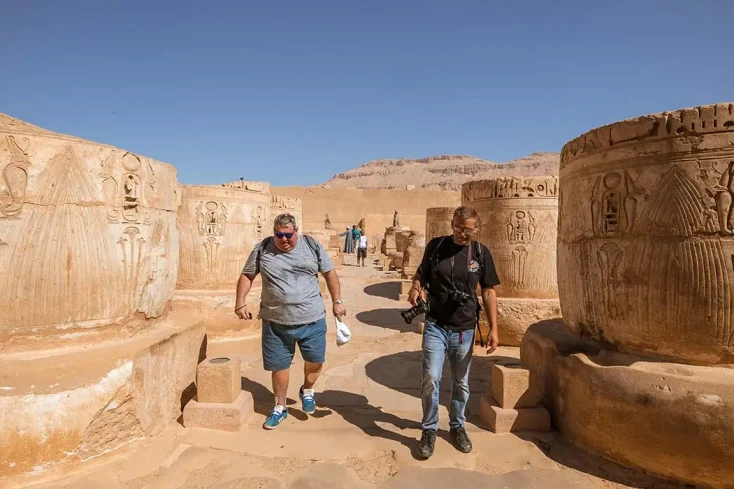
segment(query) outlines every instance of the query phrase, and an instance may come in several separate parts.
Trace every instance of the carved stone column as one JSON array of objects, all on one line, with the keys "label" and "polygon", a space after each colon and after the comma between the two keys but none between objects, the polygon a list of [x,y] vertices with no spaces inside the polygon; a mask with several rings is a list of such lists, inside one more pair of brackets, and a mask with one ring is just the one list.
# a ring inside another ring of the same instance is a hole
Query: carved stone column
[{"label": "carved stone column", "polygon": [[[492,255],[501,283],[496,289],[498,297],[499,331],[501,344],[519,346],[527,326],[540,319],[547,319],[561,316],[557,294],[556,263],[556,245],[558,210],[558,177],[549,176],[531,177],[509,177],[465,183],[462,187],[462,204],[474,207],[477,211],[481,222],[478,240],[488,246]],[[488,333],[486,318],[482,312],[481,322],[483,336]]]},{"label": "carved stone column", "polygon": [[121,324],[127,322],[125,335],[150,328],[152,322],[147,320],[161,316],[173,295],[178,267],[178,231],[176,227],[176,169],[170,165],[116,148],[49,131],[0,114],[0,346],[4,352],[98,341],[106,337],[115,337],[123,328]]},{"label": "carved stone column", "polygon": [[565,144],[561,155],[560,178],[561,186],[558,255],[559,294],[565,323],[535,325],[527,332],[521,349],[522,362],[531,369],[531,379],[544,393],[544,402],[561,432],[575,443],[623,464],[706,487],[728,488],[734,478],[734,400],[734,246],[734,104],[726,103],[645,116],[597,128]]},{"label": "carved stone column", "polygon": [[426,241],[429,241],[435,237],[448,235],[452,234],[451,222],[456,207],[436,207],[426,209],[426,229],[425,231]]}]

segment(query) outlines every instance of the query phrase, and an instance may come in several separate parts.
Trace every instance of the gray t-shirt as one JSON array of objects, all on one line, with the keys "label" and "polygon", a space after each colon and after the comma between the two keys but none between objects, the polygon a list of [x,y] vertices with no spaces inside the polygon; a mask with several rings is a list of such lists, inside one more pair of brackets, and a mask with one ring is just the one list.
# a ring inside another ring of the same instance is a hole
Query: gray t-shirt
[{"label": "gray t-shirt", "polygon": [[248,258],[242,272],[247,275],[260,273],[262,277],[262,289],[260,309],[260,316],[264,319],[277,324],[291,326],[312,323],[326,316],[318,280],[318,272],[325,273],[334,269],[333,262],[320,243],[316,242],[318,249],[320,261],[303,236],[299,235],[295,248],[288,252],[279,251],[271,238],[260,254],[260,269],[257,270],[257,255],[265,240],[258,243]]}]

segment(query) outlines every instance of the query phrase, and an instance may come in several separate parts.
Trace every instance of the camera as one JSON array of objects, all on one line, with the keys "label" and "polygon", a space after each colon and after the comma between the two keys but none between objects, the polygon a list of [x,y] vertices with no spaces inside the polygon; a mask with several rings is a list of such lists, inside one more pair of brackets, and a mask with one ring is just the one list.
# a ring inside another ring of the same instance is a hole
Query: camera
[{"label": "camera", "polygon": [[450,291],[448,292],[448,296],[449,300],[454,302],[460,305],[464,305],[468,302],[471,296],[468,293],[461,291],[454,285]]},{"label": "camera", "polygon": [[423,298],[419,296],[417,300],[417,304],[413,307],[400,313],[406,324],[411,324],[415,317],[428,311],[428,304]]}]

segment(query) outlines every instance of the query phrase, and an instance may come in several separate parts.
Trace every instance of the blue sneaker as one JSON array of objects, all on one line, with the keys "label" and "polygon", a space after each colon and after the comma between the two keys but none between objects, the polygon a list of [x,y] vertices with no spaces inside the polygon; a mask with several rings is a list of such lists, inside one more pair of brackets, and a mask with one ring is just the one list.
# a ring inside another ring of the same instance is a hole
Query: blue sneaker
[{"label": "blue sneaker", "polygon": [[309,414],[313,414],[316,409],[315,394],[313,389],[305,389],[301,386],[299,393],[301,399],[303,412]]},{"label": "blue sneaker", "polygon": [[281,406],[275,406],[263,425],[264,429],[270,430],[274,429],[278,427],[280,423],[288,417],[288,409]]}]

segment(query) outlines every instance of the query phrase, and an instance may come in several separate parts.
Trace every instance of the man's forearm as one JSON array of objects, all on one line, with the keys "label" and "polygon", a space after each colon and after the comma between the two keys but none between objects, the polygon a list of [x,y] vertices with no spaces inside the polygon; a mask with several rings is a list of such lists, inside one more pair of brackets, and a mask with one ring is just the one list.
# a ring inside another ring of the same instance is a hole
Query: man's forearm
[{"label": "man's forearm", "polygon": [[242,306],[246,303],[246,297],[249,292],[251,288],[252,283],[252,279],[246,275],[241,274],[238,280],[236,291],[236,297],[235,308],[238,308]]},{"label": "man's forearm", "polygon": [[419,289],[420,289],[422,281],[422,277],[420,273],[416,272],[413,277],[412,280],[412,287]]},{"label": "man's forearm", "polygon": [[485,313],[488,323],[490,332],[497,332],[497,298],[495,288],[489,288],[482,291],[482,296]]},{"label": "man's forearm", "polygon": [[336,271],[332,269],[332,270],[323,274],[328,290],[333,302],[341,299],[340,290],[340,283]]}]

